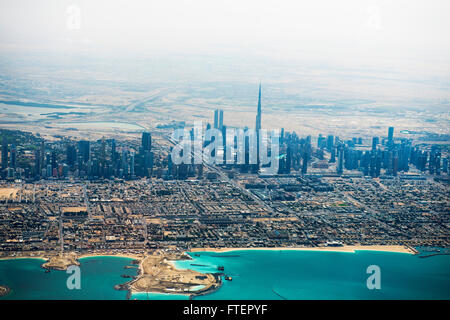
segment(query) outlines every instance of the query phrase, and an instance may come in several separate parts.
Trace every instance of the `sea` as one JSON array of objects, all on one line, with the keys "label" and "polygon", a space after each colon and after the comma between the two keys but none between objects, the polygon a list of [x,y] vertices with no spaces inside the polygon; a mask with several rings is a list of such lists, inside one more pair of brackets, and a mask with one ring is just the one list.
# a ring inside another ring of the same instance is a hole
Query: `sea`
[{"label": "sea", "polygon": [[[373,251],[342,252],[275,250],[240,250],[220,253],[212,252],[203,252],[189,253],[193,260],[174,261],[175,267],[183,269],[191,269],[203,272],[222,272],[232,280],[226,280],[222,276],[223,284],[218,291],[202,296],[196,296],[194,300],[225,299],[284,299],[288,300],[305,299],[338,299],[342,300],[363,299],[450,299],[450,255],[436,255],[425,258],[404,253]],[[127,292],[115,290],[113,286],[129,281],[123,275],[133,276],[137,274],[137,268],[124,268],[131,265],[132,259],[120,257],[100,256],[80,258],[81,289],[68,289],[67,280],[70,275],[63,271],[53,270],[47,274],[41,267],[43,260],[37,259],[18,259],[0,260],[0,285],[7,285],[12,291],[1,299],[57,299],[120,300],[127,299]],[[188,295],[176,294],[139,293],[131,295],[131,299],[157,300],[168,299],[189,299]],[[369,266],[376,266],[376,282],[374,278],[374,268]],[[219,266],[224,267],[224,271],[218,271]]]}]

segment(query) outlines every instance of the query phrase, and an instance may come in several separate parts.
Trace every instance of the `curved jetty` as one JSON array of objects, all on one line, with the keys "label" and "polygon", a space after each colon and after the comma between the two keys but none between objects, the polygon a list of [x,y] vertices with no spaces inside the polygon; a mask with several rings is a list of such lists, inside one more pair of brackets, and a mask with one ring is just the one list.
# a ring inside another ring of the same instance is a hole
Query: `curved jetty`
[{"label": "curved jetty", "polygon": [[419,258],[428,258],[433,256],[446,255],[450,255],[450,253],[433,253],[431,254],[419,256]]},{"label": "curved jetty", "polygon": [[272,292],[276,295],[283,299],[284,300],[288,300],[288,299],[277,292],[272,288]]}]

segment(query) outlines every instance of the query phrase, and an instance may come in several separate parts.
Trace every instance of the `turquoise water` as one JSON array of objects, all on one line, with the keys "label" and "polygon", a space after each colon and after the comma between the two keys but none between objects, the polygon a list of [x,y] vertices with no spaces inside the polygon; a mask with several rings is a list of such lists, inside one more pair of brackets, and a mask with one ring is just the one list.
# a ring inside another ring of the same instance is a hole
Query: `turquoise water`
[{"label": "turquoise water", "polygon": [[129,280],[121,277],[122,274],[133,275],[137,275],[137,269],[124,269],[124,266],[131,265],[132,259],[119,257],[89,257],[80,259],[81,281],[81,290],[69,290],[66,285],[67,279],[70,275],[63,271],[52,270],[50,273],[45,273],[45,271],[41,266],[44,261],[39,259],[22,259],[0,260],[0,284],[6,285],[12,289],[8,295],[0,299],[116,299],[121,300],[126,299],[127,291],[119,291],[114,289],[114,285],[123,283]]},{"label": "turquoise water", "polygon": [[[188,268],[203,272],[217,272],[217,266],[225,266],[225,274],[232,276],[233,281],[224,281],[223,286],[216,292],[194,299],[280,299],[284,298],[289,299],[450,299],[450,256],[435,256],[423,259],[409,254],[367,251],[359,251],[355,253],[339,252],[293,251],[234,251],[225,253],[199,252],[198,256],[192,255],[194,260],[176,261],[176,266],[180,268]],[[6,260],[0,261],[0,284],[6,284],[14,290],[5,298],[14,299],[126,299],[126,292],[114,290],[113,285],[128,281],[119,275],[123,274],[136,275],[136,269],[123,269],[131,263],[131,259],[114,257],[91,257],[81,259],[82,290],[67,290],[66,285],[67,274],[63,271],[53,271],[47,274],[40,266],[43,261],[34,259]],[[381,272],[381,290],[367,290],[366,281],[369,276],[366,272],[368,265],[379,265]],[[132,295],[132,299],[188,299],[189,296],[151,293],[141,293]],[[206,266],[194,266],[190,264],[200,264]]]},{"label": "turquoise water", "polygon": [[[232,276],[232,281],[225,281],[221,289],[207,296],[202,296],[195,299],[282,299],[279,295],[287,299],[450,299],[450,256],[437,256],[423,259],[409,254],[367,251],[357,251],[356,253],[338,252],[298,251],[234,251],[226,253],[200,253],[200,257],[194,256],[195,261],[182,261],[176,262],[177,267],[184,268],[194,268],[199,271],[217,272],[217,266],[224,266],[226,274]],[[366,272],[368,265],[379,265],[381,273],[381,290],[368,290],[366,283],[369,276]],[[206,265],[211,267],[191,267],[191,263]],[[239,255],[239,257],[229,257],[234,255]]]}]

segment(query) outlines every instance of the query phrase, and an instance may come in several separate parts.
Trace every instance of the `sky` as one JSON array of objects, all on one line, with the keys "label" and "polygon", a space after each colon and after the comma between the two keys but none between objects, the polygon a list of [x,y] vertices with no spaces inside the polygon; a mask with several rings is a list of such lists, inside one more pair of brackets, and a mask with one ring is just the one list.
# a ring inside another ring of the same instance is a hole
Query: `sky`
[{"label": "sky", "polygon": [[144,1],[132,0],[16,0],[12,1],[0,0],[0,50],[12,50],[53,52],[86,53],[93,55],[112,54],[133,56],[170,53],[185,54],[204,54],[265,55],[279,59],[289,59],[326,61],[344,66],[367,63],[387,67],[392,65],[417,68],[445,76],[450,75],[450,0],[340,0],[291,1],[283,0],[187,0]]}]

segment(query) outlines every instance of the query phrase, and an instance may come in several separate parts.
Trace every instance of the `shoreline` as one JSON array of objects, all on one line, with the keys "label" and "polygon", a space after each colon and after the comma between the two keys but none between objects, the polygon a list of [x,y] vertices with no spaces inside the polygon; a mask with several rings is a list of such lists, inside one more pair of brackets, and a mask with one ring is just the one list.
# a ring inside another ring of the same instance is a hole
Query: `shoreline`
[{"label": "shoreline", "polygon": [[[357,251],[373,251],[398,253],[417,254],[417,250],[408,246],[398,245],[343,245],[345,246],[333,247],[237,247],[211,248],[213,247],[193,248],[182,252],[213,252],[220,253],[236,251],[306,251],[339,252],[345,252],[354,253]],[[94,257],[118,257],[127,258],[135,260],[141,260],[147,256],[143,253],[139,253],[96,252],[92,253],[87,253],[76,256],[76,260]],[[50,261],[50,258],[60,255],[57,253],[48,253],[50,254],[40,253],[42,254],[32,255],[23,254],[19,256],[0,256],[0,260],[29,259],[37,259],[46,262]]]},{"label": "shoreline", "polygon": [[[144,256],[143,255],[135,254],[131,254],[123,253],[125,254],[117,253],[89,253],[87,254],[82,254],[78,256],[76,256],[76,260],[87,258],[96,257],[115,257],[126,258],[135,260],[139,260],[143,258]],[[30,255],[12,256],[0,256],[0,261],[3,260],[28,259],[34,259],[41,260],[45,262],[51,261],[49,260],[53,257],[59,256],[57,255],[59,254],[54,254],[52,253],[48,255],[42,254],[35,256]]]},{"label": "shoreline", "polygon": [[10,260],[27,259],[32,259],[41,260],[45,262],[46,262],[50,259],[44,257],[28,256],[22,256],[18,257],[10,256],[3,256],[5,257],[0,257],[0,261],[3,260]]},{"label": "shoreline", "polygon": [[109,257],[126,258],[136,260],[140,260],[144,258],[144,256],[143,255],[133,254],[117,254],[99,253],[94,253],[90,254],[83,254],[77,257],[77,260],[86,258],[105,257]]},{"label": "shoreline", "polygon": [[212,252],[221,253],[237,251],[304,251],[341,252],[354,253],[357,251],[369,251],[390,252],[395,253],[418,254],[417,250],[414,249],[407,246],[397,245],[371,245],[367,246],[357,245],[343,245],[345,246],[333,247],[267,247],[231,248],[191,248],[189,252]]}]

